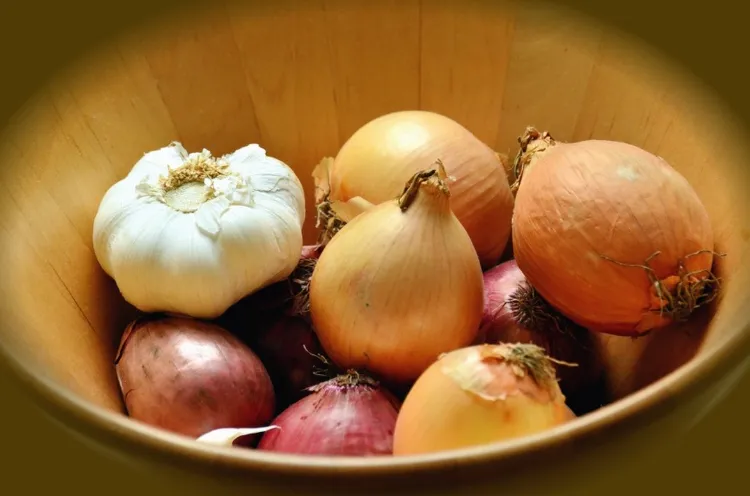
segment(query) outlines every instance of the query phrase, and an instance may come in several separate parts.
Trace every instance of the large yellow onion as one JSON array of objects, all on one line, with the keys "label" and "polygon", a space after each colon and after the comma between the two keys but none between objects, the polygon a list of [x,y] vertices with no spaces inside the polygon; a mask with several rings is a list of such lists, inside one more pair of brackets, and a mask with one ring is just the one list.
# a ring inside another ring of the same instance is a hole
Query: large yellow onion
[{"label": "large yellow onion", "polygon": [[322,347],[332,361],[343,369],[365,369],[393,384],[402,384],[415,379],[442,353],[467,345],[475,338],[483,311],[483,281],[480,263],[469,237],[449,207],[449,191],[444,181],[445,171],[442,167],[415,174],[399,198],[372,207],[355,217],[334,236],[321,254],[312,274],[309,291],[310,316]]},{"label": "large yellow onion", "polygon": [[448,117],[428,111],[400,111],[381,116],[363,125],[343,145],[334,160],[323,161],[315,172],[317,199],[344,202],[359,196],[374,205],[392,199],[400,194],[404,183],[427,164],[442,159],[449,175],[456,179],[451,185],[451,208],[469,235],[484,268],[494,266],[502,255],[510,236],[513,199],[504,167],[496,153],[464,127]]},{"label": "large yellow onion", "polygon": [[695,309],[718,297],[719,281],[712,272],[714,257],[714,236],[709,214],[689,182],[664,160],[636,146],[616,141],[589,140],[573,143],[558,142],[548,134],[529,128],[522,137],[518,162],[520,177],[513,217],[513,250],[519,268],[542,297],[569,319],[593,331],[636,336],[690,318]]},{"label": "large yellow onion", "polygon": [[455,350],[442,356],[421,375],[405,398],[395,425],[393,451],[395,455],[411,455],[463,448],[507,440],[541,432],[572,420],[575,416],[565,403],[565,398],[558,385],[551,357],[546,356],[543,349],[533,344],[493,344],[478,345]]}]

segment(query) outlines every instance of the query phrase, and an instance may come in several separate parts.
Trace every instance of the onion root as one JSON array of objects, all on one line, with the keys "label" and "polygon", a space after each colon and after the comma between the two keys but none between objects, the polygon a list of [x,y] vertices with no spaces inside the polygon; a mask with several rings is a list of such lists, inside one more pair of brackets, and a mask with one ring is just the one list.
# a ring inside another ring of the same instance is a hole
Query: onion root
[{"label": "onion root", "polygon": [[658,314],[660,318],[666,317],[670,320],[676,322],[684,322],[691,316],[696,309],[709,303],[716,299],[720,293],[721,279],[710,270],[704,270],[688,271],[685,266],[687,259],[703,254],[709,253],[717,257],[724,257],[725,253],[718,253],[712,250],[699,250],[685,256],[679,261],[677,273],[660,279],[649,263],[662,253],[657,251],[650,255],[642,264],[628,263],[618,261],[604,255],[600,255],[603,259],[624,267],[640,268],[645,271],[651,285],[651,304],[650,311]]}]

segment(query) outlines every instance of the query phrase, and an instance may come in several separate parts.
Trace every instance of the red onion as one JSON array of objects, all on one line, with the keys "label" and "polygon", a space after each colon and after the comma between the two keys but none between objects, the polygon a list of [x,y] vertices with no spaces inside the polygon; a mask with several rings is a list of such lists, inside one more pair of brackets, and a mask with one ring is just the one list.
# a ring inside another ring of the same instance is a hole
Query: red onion
[{"label": "red onion", "polygon": [[274,324],[265,328],[257,335],[253,337],[252,347],[266,366],[273,382],[277,400],[277,409],[282,410],[308,393],[307,389],[323,380],[316,372],[325,366],[323,352],[316,336],[310,324],[303,318],[282,314]]},{"label": "red onion", "polygon": [[307,318],[307,287],[315,262],[322,252],[324,246],[318,245],[305,245],[302,249],[299,262],[296,268],[288,278],[263,288],[249,295],[233,305],[221,316],[215,322],[247,342],[258,332],[263,332],[270,326],[274,325],[280,314],[296,315]]},{"label": "red onion", "polygon": [[601,365],[596,356],[594,342],[589,332],[561,315],[534,290],[518,267],[515,260],[511,259],[484,272],[485,308],[477,339],[478,343],[529,343],[542,347],[551,358],[569,364],[556,364],[561,390],[571,401],[578,402],[580,397],[592,396],[591,388],[600,381]]},{"label": "red onion", "polygon": [[292,405],[280,414],[272,423],[280,428],[264,433],[257,449],[297,454],[341,456],[358,456],[391,455],[393,448],[393,434],[400,404],[394,396],[372,379],[353,371],[312,387],[310,394]]},{"label": "red onion", "polygon": [[134,321],[125,329],[115,361],[116,371],[128,413],[130,417],[157,427],[196,438],[215,429],[235,427],[255,427],[265,425],[274,414],[275,398],[271,380],[262,362],[253,351],[224,329],[214,324],[189,318],[152,315]]}]

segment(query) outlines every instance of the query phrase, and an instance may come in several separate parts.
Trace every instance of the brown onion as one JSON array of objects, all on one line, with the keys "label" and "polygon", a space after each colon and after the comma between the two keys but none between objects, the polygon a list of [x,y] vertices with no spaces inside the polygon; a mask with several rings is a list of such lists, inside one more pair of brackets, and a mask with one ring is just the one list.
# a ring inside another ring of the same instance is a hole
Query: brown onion
[{"label": "brown onion", "polygon": [[233,427],[242,428],[264,426],[274,414],[275,399],[271,380],[262,362],[253,351],[224,329],[214,324],[190,318],[151,315],[134,321],[125,329],[115,361],[117,376],[129,416],[145,423],[194,438],[216,429]]},{"label": "brown onion", "polygon": [[593,387],[601,383],[602,367],[597,355],[595,343],[590,332],[561,315],[544,300],[528,282],[515,261],[511,259],[484,272],[485,309],[476,343],[525,343],[538,345],[552,358],[575,366],[554,363],[562,391],[577,413],[599,406],[602,398],[593,398]]},{"label": "brown onion", "polygon": [[573,420],[575,416],[565,403],[565,397],[559,387],[552,361],[539,346],[531,344],[477,345],[452,351],[441,356],[418,379],[408,394],[399,413],[394,434],[394,456],[431,453],[488,444],[538,433]]},{"label": "brown onion", "polygon": [[515,259],[529,281],[549,303],[575,322],[592,330],[621,335],[640,335],[689,318],[696,308],[706,304],[718,295],[719,282],[712,272],[714,257],[714,236],[708,212],[689,182],[663,159],[633,145],[616,141],[590,140],[573,143],[558,143],[548,134],[529,128],[520,139],[521,147],[517,162],[520,173],[513,217],[512,241]]},{"label": "brown onion", "polygon": [[[326,158],[313,171],[318,211],[323,214],[328,201],[347,201],[359,197],[374,205],[393,199],[402,192],[403,184],[427,164],[442,160],[452,181],[450,208],[467,232],[483,267],[489,267],[498,262],[508,243],[511,227],[513,199],[500,156],[462,125],[449,117],[438,113],[419,110],[405,110],[382,115],[364,124],[352,134],[342,146],[334,159]],[[328,229],[329,216],[324,215],[322,228]]]},{"label": "brown onion", "polygon": [[310,285],[310,317],[323,349],[335,364],[344,370],[359,369],[365,370],[392,384],[412,382],[442,353],[470,344],[476,335],[483,309],[483,286],[481,265],[468,234],[451,210],[451,193],[445,167],[439,160],[434,167],[415,174],[404,186],[402,196],[368,209],[348,223],[330,240],[315,266]]},{"label": "brown onion", "polygon": [[371,378],[354,372],[349,372],[312,387],[310,394],[292,405],[271,422],[280,428],[266,432],[261,439],[257,449],[298,454],[338,456],[367,456],[392,454],[393,444],[393,434],[400,403],[392,394]]}]

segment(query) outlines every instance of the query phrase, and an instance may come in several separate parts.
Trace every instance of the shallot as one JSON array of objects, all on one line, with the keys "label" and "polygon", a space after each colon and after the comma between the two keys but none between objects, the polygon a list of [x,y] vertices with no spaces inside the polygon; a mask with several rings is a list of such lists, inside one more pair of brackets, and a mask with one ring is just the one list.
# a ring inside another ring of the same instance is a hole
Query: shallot
[{"label": "shallot", "polygon": [[192,318],[168,317],[155,314],[132,321],[123,334],[115,362],[117,376],[129,416],[145,423],[194,438],[220,428],[250,428],[265,425],[274,414],[275,398],[271,380],[262,362],[252,350],[224,329],[214,324]]}]

